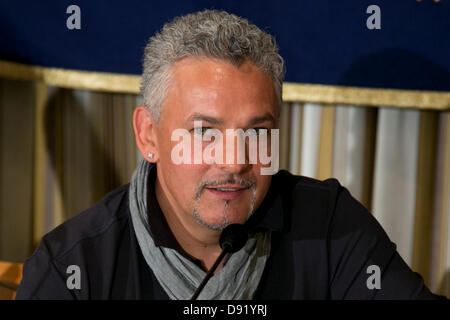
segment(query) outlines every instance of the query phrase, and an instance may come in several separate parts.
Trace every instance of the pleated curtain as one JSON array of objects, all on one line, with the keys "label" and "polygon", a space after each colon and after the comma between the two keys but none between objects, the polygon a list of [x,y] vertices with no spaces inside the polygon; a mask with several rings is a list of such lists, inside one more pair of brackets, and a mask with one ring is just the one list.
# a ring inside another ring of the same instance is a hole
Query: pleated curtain
[{"label": "pleated curtain", "polygon": [[[410,267],[424,276],[427,285],[436,293],[450,296],[450,112],[399,108],[384,106],[373,107],[299,102],[284,102],[280,118],[280,167],[293,173],[319,179],[336,178],[375,216],[397,247],[400,254]],[[141,98],[133,94],[108,93],[50,87],[38,82],[0,79],[0,260],[23,262],[33,251],[42,236],[59,224],[92,205],[108,192],[128,182],[140,156],[135,144],[132,122],[132,114],[135,106],[141,104]]]}]

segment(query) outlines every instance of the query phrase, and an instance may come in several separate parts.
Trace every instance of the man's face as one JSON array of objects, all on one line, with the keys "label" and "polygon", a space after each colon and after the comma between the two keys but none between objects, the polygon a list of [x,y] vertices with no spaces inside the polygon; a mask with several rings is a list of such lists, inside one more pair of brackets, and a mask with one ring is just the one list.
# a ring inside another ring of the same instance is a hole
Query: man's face
[{"label": "man's face", "polygon": [[[220,60],[203,58],[185,58],[172,65],[171,79],[166,98],[163,105],[160,120],[155,126],[156,144],[158,154],[157,171],[158,182],[172,211],[183,225],[197,227],[203,225],[211,229],[219,230],[232,223],[244,223],[255,209],[259,207],[267,192],[271,181],[271,175],[261,175],[261,167],[268,167],[259,163],[259,156],[257,164],[248,164],[248,138],[246,149],[247,160],[245,164],[239,164],[237,160],[237,139],[234,140],[234,158],[231,165],[226,163],[225,154],[230,151],[226,144],[226,129],[253,129],[268,128],[268,147],[270,151],[270,130],[278,127],[276,112],[276,99],[272,79],[251,63],[247,61],[238,68],[229,63]],[[223,142],[220,146],[223,156],[223,164],[206,164],[204,160],[199,164],[194,164],[194,139],[204,149],[213,142],[202,140],[202,131],[194,128],[194,121],[202,121],[203,133],[208,128],[219,130],[223,135]],[[191,164],[175,164],[172,157],[172,151],[179,141],[171,141],[172,132],[177,129],[187,129],[191,138]]]}]

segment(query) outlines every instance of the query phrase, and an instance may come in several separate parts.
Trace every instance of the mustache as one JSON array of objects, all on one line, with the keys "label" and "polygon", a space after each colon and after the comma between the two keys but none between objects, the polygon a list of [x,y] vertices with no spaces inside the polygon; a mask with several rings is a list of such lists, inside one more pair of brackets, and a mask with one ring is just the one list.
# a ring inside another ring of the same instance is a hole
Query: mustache
[{"label": "mustache", "polygon": [[201,182],[199,186],[198,186],[194,196],[194,200],[198,200],[205,189],[212,186],[216,186],[229,184],[238,185],[249,188],[256,188],[256,182],[252,180],[232,176],[224,179],[212,180],[208,180]]}]

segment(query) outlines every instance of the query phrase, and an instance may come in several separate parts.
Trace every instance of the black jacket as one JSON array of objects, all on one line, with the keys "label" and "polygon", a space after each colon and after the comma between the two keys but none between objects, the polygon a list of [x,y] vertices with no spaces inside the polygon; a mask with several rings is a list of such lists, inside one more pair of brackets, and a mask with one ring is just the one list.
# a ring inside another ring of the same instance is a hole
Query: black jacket
[{"label": "black jacket", "polygon": [[[255,299],[433,299],[437,297],[426,288],[420,275],[412,271],[397,253],[395,246],[372,215],[360,204],[334,179],[319,181],[281,171],[273,177],[270,189],[262,204],[247,223],[250,229],[265,228],[272,230],[272,243],[271,252],[256,294]],[[23,278],[15,299],[169,299],[143,258],[133,228],[128,205],[128,184],[110,193],[92,207],[65,222],[43,237],[40,245],[24,265]],[[150,222],[160,226],[151,233],[158,245],[168,244],[176,247],[169,228],[160,214],[153,216]],[[81,273],[81,289],[68,289],[66,282],[72,272],[66,273],[69,265],[79,265]],[[379,266],[381,273],[381,289],[367,287],[367,283],[374,271],[367,268],[372,265]],[[162,234],[168,235],[168,239],[161,239]]]}]

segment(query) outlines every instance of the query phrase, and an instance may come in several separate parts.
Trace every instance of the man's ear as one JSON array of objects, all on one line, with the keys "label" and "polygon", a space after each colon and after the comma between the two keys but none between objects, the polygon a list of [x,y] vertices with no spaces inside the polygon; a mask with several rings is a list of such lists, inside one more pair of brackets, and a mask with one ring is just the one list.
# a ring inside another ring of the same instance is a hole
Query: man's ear
[{"label": "man's ear", "polygon": [[147,109],[143,106],[138,106],[135,110],[133,116],[133,124],[137,146],[140,151],[142,155],[147,161],[152,162],[157,162],[158,157],[158,153],[156,141],[155,124],[153,119]]}]

